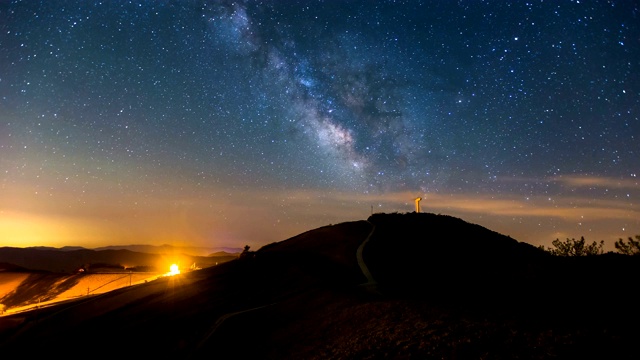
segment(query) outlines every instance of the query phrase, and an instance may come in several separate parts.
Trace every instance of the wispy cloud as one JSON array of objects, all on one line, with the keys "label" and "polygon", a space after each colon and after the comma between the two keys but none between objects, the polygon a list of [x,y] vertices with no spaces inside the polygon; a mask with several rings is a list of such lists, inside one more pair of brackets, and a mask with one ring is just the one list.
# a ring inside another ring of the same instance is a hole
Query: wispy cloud
[{"label": "wispy cloud", "polygon": [[[451,194],[398,192],[375,195],[360,196],[359,201],[385,204],[390,208],[396,208],[399,212],[413,211],[413,200],[416,196],[420,196],[424,199],[421,203],[423,211],[434,212],[460,212],[487,215],[522,217],[553,217],[568,220],[579,220],[587,218],[592,220],[611,219],[629,219],[640,218],[640,208],[621,200],[599,199],[562,196],[551,197],[546,196],[530,197],[526,199],[512,195],[495,196],[472,194]],[[347,196],[341,196],[341,199],[346,200]]]},{"label": "wispy cloud", "polygon": [[559,183],[565,186],[578,187],[601,188],[629,189],[640,190],[640,178],[634,177],[636,176],[626,179],[606,177],[584,176],[559,176],[551,178],[551,181]]}]

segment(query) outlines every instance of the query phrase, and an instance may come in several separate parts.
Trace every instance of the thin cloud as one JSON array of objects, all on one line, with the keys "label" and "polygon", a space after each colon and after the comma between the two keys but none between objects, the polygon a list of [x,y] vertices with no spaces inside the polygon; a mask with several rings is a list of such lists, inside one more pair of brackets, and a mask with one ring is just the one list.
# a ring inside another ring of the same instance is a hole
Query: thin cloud
[{"label": "thin cloud", "polygon": [[358,201],[363,202],[367,201],[385,204],[389,208],[396,207],[397,211],[404,212],[413,211],[413,199],[419,195],[423,198],[421,205],[424,212],[459,212],[475,214],[520,217],[551,217],[578,221],[584,219],[596,220],[609,219],[629,219],[640,218],[640,209],[624,201],[615,201],[611,200],[574,197],[531,197],[527,200],[511,196],[494,197],[485,195],[467,194],[443,194],[401,192],[367,196],[361,196]]},{"label": "thin cloud", "polygon": [[629,189],[640,190],[640,182],[637,178],[623,179],[605,177],[583,176],[559,176],[551,179],[554,182],[556,182],[566,186],[575,187],[604,188]]}]

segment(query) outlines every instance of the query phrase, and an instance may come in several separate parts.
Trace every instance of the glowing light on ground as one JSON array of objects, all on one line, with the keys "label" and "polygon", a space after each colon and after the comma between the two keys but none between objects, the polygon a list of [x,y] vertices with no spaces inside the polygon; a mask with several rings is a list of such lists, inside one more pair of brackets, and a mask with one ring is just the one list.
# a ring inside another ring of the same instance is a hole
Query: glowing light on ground
[{"label": "glowing light on ground", "polygon": [[173,276],[179,274],[180,274],[180,272],[179,268],[177,264],[173,264],[170,267],[170,271],[164,275],[167,276]]}]

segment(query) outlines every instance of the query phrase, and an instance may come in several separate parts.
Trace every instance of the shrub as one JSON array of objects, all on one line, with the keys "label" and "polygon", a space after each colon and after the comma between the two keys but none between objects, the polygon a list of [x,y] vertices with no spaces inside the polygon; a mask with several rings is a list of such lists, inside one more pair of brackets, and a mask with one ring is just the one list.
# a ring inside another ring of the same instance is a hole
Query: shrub
[{"label": "shrub", "polygon": [[636,240],[630,237],[628,239],[628,243],[621,238],[617,241],[614,245],[618,252],[627,255],[640,255],[640,235],[635,235]]},{"label": "shrub", "polygon": [[602,240],[598,243],[594,241],[592,244],[586,244],[584,237],[581,237],[579,241],[574,238],[570,239],[568,238],[564,241],[557,239],[551,242],[555,248],[545,249],[543,245],[539,247],[555,256],[587,256],[603,254],[604,240]]}]

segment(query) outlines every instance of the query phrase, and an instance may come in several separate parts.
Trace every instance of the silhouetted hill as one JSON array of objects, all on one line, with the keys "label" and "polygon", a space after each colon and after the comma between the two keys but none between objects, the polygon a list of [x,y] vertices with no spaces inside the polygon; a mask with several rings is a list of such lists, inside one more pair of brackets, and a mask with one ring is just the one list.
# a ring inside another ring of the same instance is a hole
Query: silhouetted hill
[{"label": "silhouetted hill", "polygon": [[[542,317],[552,320],[584,318],[589,312],[588,321],[604,320],[617,316],[627,316],[621,312],[617,314],[620,298],[635,298],[635,289],[628,284],[639,268],[639,258],[610,253],[591,257],[556,257],[542,250],[485,228],[450,216],[421,213],[403,214],[374,214],[368,220],[376,225],[376,230],[364,254],[368,260],[369,268],[381,287],[388,292],[404,294],[466,309],[490,310],[504,313],[529,314],[533,321]],[[594,312],[595,307],[603,311]]]},{"label": "silhouetted hill", "polygon": [[24,249],[37,250],[42,250],[63,251],[69,251],[82,250],[86,250],[86,248],[78,246],[66,246],[58,248],[46,246],[35,246],[31,247],[28,247]]},{"label": "silhouetted hill", "polygon": [[[529,244],[521,242],[475,224],[470,224],[460,219],[449,216],[423,213],[411,213],[407,214],[373,214],[368,220],[376,225],[376,230],[364,254],[370,261],[370,270],[381,286],[397,291],[401,291],[430,296],[436,291],[448,301],[462,296],[480,292],[494,293],[507,284],[518,283],[542,268],[551,257],[548,253]],[[427,284],[427,287],[415,286],[421,283]]]},{"label": "silhouetted hill", "polygon": [[166,244],[160,245],[139,245],[133,244],[131,245],[115,245],[100,247],[93,249],[97,251],[106,250],[129,250],[135,252],[147,253],[151,254],[172,255],[208,256],[212,253],[219,252],[225,252],[229,255],[238,255],[243,249],[228,247],[217,247],[213,248],[205,247],[181,246],[175,246]]},{"label": "silhouetted hill", "polygon": [[206,256],[213,257],[237,257],[240,253],[242,251],[234,252],[236,253],[231,253],[224,251],[217,251],[219,252],[215,252],[208,255]]},{"label": "silhouetted hill", "polygon": [[16,265],[4,262],[0,262],[0,272],[28,272],[31,270]]},{"label": "silhouetted hill", "polygon": [[40,247],[21,248],[11,247],[0,247],[0,262],[10,263],[27,269],[53,272],[68,273],[74,272],[82,267],[89,269],[92,264],[102,264],[119,265],[126,268],[144,267],[158,269],[155,271],[168,271],[170,263],[179,263],[186,267],[194,263],[201,267],[206,267],[234,259],[238,255],[226,255],[221,257],[185,255],[181,253],[177,254],[143,253],[123,249],[95,250],[86,249],[72,250],[62,250],[54,248]]},{"label": "silhouetted hill", "polygon": [[[640,315],[619,304],[633,301],[634,278],[640,269],[637,257],[605,255],[582,259],[556,258],[534,247],[473,224],[446,215],[414,214],[376,214],[368,219],[322,227],[244,254],[241,258],[209,268],[122,289],[80,301],[0,319],[0,352],[3,356],[85,358],[89,353],[112,358],[322,359],[639,359],[640,349],[636,346],[640,331],[637,325]],[[379,286],[361,286],[366,280],[355,254],[364,242],[363,259]]]}]

